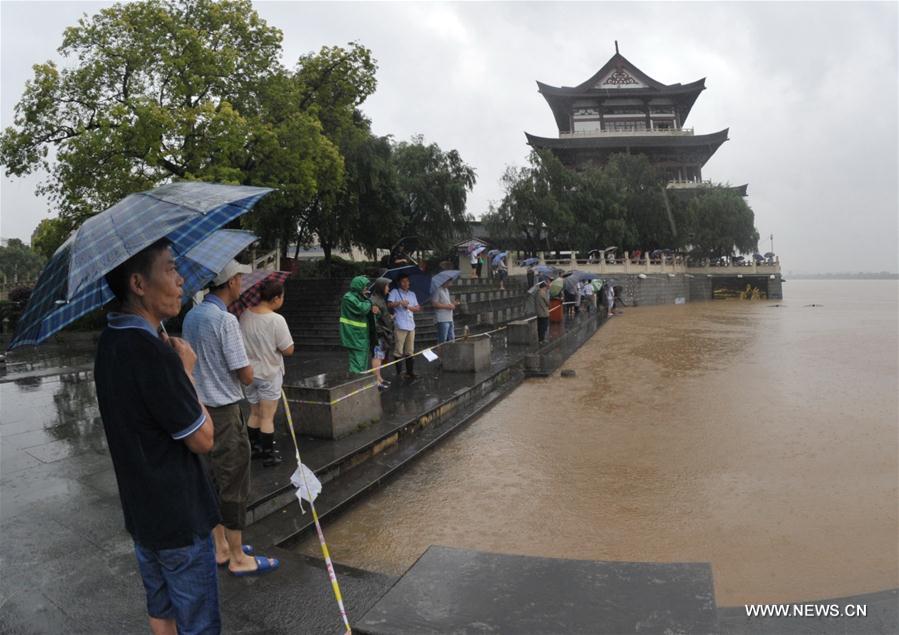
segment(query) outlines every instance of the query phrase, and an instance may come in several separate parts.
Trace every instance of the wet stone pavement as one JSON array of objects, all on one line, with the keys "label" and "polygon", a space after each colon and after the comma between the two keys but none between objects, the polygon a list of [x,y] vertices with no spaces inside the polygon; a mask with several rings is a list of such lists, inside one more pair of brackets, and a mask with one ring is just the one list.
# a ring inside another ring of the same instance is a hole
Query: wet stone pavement
[{"label": "wet stone pavement", "polygon": [[[124,529],[116,482],[96,401],[92,374],[93,346],[89,341],[75,345],[49,346],[8,356],[5,372],[0,373],[0,608],[0,633],[120,633],[146,630],[144,596],[134,557],[132,540]],[[219,580],[225,633],[341,632],[340,620],[322,561],[263,544],[267,555],[282,557],[283,570],[263,577],[237,580],[223,573]],[[418,357],[415,383],[397,382],[383,397],[385,418],[413,416],[445,396],[478,380],[472,374],[440,375],[439,363],[429,364]],[[336,565],[350,620],[360,617],[395,581],[394,577]],[[288,363],[288,377],[303,377],[325,372],[340,372],[345,366],[345,355],[339,352],[308,354],[301,351]],[[285,427],[278,422],[280,447],[287,461],[270,472],[255,464],[251,496],[259,496],[283,484],[293,470]],[[341,453],[337,442],[303,439],[304,461],[314,467]],[[494,345],[493,366],[507,364],[527,352]],[[389,368],[384,375],[392,379],[394,372]]]},{"label": "wet stone pavement", "polygon": [[[146,631],[144,596],[135,561],[132,542],[124,527],[118,492],[94,393],[91,351],[53,355],[45,352],[23,365],[12,364],[0,380],[0,450],[0,633],[118,633]],[[220,594],[226,633],[340,632],[340,621],[321,561],[274,549],[267,553],[284,559],[284,570],[263,578],[239,580],[221,574]],[[394,580],[390,577],[337,566],[337,570],[351,615],[367,609]]]}]

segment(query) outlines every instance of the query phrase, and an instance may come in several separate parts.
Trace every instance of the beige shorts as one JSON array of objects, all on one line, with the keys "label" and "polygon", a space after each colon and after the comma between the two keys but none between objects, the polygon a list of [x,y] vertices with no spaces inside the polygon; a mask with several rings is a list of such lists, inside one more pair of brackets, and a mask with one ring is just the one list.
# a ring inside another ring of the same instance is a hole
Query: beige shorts
[{"label": "beige shorts", "polygon": [[414,351],[414,343],[415,331],[410,331],[399,329],[395,329],[394,335],[395,343],[395,357],[400,357],[406,355],[412,355]]}]

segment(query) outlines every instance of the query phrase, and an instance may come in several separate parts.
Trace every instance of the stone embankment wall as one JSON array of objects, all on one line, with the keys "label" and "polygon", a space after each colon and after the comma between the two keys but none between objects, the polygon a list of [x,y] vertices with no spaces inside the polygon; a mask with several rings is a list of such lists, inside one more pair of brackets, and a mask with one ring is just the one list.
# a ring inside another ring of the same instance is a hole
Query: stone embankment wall
[{"label": "stone embankment wall", "polygon": [[[612,277],[617,285],[623,286],[623,299],[630,306],[643,306],[667,304],[674,304],[680,297],[685,302],[693,302],[713,299],[713,291],[717,284],[743,285],[751,284],[767,292],[769,299],[782,299],[782,286],[780,273],[771,279],[769,275],[758,275],[744,274],[739,279],[735,276],[727,277],[677,273],[679,274],[646,274],[641,278],[639,274],[617,274]],[[528,302],[528,307],[531,311],[532,303]],[[523,285],[524,276],[521,280]]]}]

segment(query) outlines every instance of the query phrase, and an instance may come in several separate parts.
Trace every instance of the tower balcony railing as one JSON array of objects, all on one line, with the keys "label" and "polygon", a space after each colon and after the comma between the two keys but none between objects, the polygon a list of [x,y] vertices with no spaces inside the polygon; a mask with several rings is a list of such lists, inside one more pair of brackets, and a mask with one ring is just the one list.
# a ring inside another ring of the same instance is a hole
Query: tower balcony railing
[{"label": "tower balcony railing", "polygon": [[708,188],[713,188],[717,186],[710,180],[692,179],[669,179],[667,183],[667,189],[685,189]]},{"label": "tower balcony railing", "polygon": [[691,128],[681,128],[679,129],[630,130],[591,130],[568,132],[560,132],[560,138],[580,138],[603,137],[623,137],[646,136],[693,136],[695,131]]}]

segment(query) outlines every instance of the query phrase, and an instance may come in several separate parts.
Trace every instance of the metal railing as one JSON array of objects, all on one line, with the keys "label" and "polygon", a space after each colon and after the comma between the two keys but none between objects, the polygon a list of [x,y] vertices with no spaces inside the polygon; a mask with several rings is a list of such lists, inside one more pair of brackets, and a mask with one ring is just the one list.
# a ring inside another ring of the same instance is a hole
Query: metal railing
[{"label": "metal railing", "polygon": [[616,137],[639,136],[693,136],[695,131],[691,128],[682,128],[678,129],[631,130],[590,130],[567,132],[560,132],[560,138],[583,137]]}]

